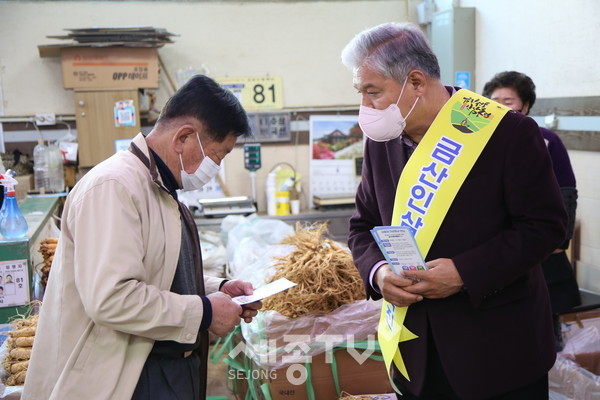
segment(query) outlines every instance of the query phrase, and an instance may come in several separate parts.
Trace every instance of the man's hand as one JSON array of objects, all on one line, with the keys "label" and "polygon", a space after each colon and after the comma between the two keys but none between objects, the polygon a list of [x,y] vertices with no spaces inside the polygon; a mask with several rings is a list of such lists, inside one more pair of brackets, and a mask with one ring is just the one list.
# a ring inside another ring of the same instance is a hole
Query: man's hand
[{"label": "man's hand", "polygon": [[424,299],[421,295],[408,292],[406,289],[415,283],[415,281],[403,277],[394,273],[390,268],[388,264],[383,264],[376,272],[373,278],[374,282],[378,287],[385,300],[397,306],[408,306]]},{"label": "man's hand", "polygon": [[454,294],[460,291],[464,283],[458,272],[454,263],[451,259],[445,258],[441,258],[427,262],[428,270],[402,271],[405,276],[418,280],[414,285],[404,288],[408,292],[428,298],[434,299],[439,298],[444,298]]},{"label": "man's hand", "polygon": [[232,301],[230,296],[221,292],[217,292],[209,295],[207,297],[211,303],[212,311],[212,321],[209,330],[219,337],[223,337],[234,330],[236,325],[240,324],[240,316],[242,313],[242,308],[237,304]]},{"label": "man's hand", "polygon": [[243,311],[241,316],[244,320],[244,322],[248,323],[252,322],[253,317],[254,317],[258,314],[258,310],[262,308],[263,305],[261,301],[257,301],[250,303],[241,306]]},{"label": "man's hand", "polygon": [[224,283],[221,288],[220,291],[233,297],[244,295],[251,295],[254,289],[251,283],[249,282],[239,280],[230,280]]},{"label": "man's hand", "polygon": [[[232,280],[227,282],[220,288],[221,292],[225,293],[233,297],[244,295],[249,295],[253,294],[254,289],[251,283],[239,280]],[[242,312],[241,316],[246,323],[250,323],[254,317],[258,314],[258,310],[262,307],[262,302],[259,301],[247,304],[242,306]]]}]

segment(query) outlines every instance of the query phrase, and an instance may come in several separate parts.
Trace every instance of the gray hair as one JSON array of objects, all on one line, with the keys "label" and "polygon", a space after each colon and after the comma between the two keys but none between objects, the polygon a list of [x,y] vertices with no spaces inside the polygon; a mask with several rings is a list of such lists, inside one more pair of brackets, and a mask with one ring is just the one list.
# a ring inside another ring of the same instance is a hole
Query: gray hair
[{"label": "gray hair", "polygon": [[368,66],[387,78],[393,79],[402,83],[410,71],[415,69],[421,71],[431,78],[440,79],[440,69],[436,56],[432,51],[425,36],[417,26],[411,23],[384,23],[357,34],[346,46],[342,52],[341,57],[344,65],[354,70],[362,66]]}]

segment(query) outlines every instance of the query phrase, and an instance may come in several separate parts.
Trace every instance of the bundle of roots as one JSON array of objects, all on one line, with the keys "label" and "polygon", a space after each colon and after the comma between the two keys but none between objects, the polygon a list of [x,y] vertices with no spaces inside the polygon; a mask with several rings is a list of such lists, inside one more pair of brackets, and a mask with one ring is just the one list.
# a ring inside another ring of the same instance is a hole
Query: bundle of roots
[{"label": "bundle of roots", "polygon": [[50,272],[51,266],[57,246],[58,240],[57,238],[48,237],[40,242],[40,247],[38,252],[42,254],[43,260],[43,265],[41,269],[41,283],[44,288],[46,287],[48,279]]},{"label": "bundle of roots", "polygon": [[296,318],[306,314],[317,314],[328,313],[345,304],[365,298],[362,280],[354,264],[350,253],[325,236],[327,232],[327,224],[316,224],[303,227],[297,222],[295,234],[284,239],[281,244],[289,244],[295,246],[295,250],[286,256],[276,258],[275,273],[271,281],[284,277],[299,285],[288,290],[263,300],[265,310],[274,310],[287,317]]},{"label": "bundle of roots", "polygon": [[13,321],[14,330],[8,332],[9,336],[7,340],[7,353],[2,363],[3,366],[9,375],[4,382],[8,386],[15,386],[24,384],[31,354],[38,320],[38,315],[27,317],[21,316]]}]

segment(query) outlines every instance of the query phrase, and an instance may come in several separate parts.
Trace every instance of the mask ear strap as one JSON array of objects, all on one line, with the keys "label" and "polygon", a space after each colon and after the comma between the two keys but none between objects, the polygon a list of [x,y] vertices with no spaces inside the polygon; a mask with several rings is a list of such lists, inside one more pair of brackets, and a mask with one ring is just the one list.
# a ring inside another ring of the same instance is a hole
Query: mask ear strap
[{"label": "mask ear strap", "polygon": [[182,154],[180,153],[178,153],[179,157],[182,170],[185,171],[182,160]]},{"label": "mask ear strap", "polygon": [[398,99],[396,103],[397,106],[401,98],[407,82],[408,76],[407,74],[407,77],[406,77],[402,87],[401,92]]},{"label": "mask ear strap", "polygon": [[404,119],[406,120],[409,116],[415,107],[419,99],[419,97],[417,97],[411,108]]},{"label": "mask ear strap", "polygon": [[197,139],[200,146],[203,157],[204,158],[206,158],[203,148],[203,147],[200,140],[198,131],[196,131]]}]

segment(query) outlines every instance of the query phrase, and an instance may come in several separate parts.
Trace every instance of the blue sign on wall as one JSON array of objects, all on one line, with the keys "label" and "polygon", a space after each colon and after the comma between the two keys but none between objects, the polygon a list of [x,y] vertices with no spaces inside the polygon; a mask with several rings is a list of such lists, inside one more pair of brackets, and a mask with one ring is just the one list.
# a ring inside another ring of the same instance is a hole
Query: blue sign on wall
[{"label": "blue sign on wall", "polygon": [[470,90],[471,88],[471,72],[460,71],[459,72],[455,72],[455,80],[454,85],[462,88]]}]

